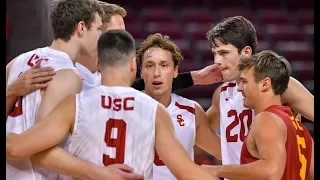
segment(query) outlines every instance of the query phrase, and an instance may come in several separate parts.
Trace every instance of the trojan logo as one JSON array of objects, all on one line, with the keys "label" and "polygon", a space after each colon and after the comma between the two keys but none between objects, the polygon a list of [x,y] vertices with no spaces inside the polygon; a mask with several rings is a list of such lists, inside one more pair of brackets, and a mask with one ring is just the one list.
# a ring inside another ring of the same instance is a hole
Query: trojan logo
[{"label": "trojan logo", "polygon": [[177,115],[177,122],[178,122],[180,126],[184,126],[185,125],[184,120],[184,118],[183,120],[181,115]]}]

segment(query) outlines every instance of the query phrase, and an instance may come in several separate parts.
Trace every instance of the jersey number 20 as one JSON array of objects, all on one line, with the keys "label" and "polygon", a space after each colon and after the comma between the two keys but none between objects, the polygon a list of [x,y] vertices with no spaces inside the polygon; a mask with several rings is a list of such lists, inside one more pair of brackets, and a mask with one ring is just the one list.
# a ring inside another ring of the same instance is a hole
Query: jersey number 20
[{"label": "jersey number 20", "polygon": [[[112,164],[119,163],[121,164],[124,163],[125,144],[126,138],[126,122],[121,119],[114,119],[110,118],[106,123],[105,144],[106,142],[107,147],[111,148],[115,148],[115,156],[114,158],[109,155],[107,155],[103,154],[103,162],[105,166]],[[112,136],[116,133],[111,131],[113,130],[117,130],[116,137]]]},{"label": "jersey number 20", "polygon": [[[228,111],[228,117],[234,117],[234,121],[227,126],[226,131],[226,136],[227,142],[237,142],[238,140],[238,136],[240,136],[241,143],[242,142],[243,142],[246,136],[245,127],[244,117],[247,117],[247,123],[246,125],[248,129],[251,125],[252,121],[252,110],[248,109],[247,110],[243,110],[238,116],[238,114],[236,110],[232,110]],[[237,132],[233,135],[231,135],[231,130],[239,124],[240,121],[240,132]]]}]

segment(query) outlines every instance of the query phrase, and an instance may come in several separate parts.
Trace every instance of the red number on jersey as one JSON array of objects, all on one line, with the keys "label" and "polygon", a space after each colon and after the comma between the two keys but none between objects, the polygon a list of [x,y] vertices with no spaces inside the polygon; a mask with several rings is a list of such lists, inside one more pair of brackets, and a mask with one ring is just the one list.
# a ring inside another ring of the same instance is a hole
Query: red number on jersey
[{"label": "red number on jersey", "polygon": [[[236,110],[230,110],[228,113],[228,117],[233,117],[234,115],[234,121],[226,127],[226,136],[227,142],[236,142],[238,141],[238,137],[240,134],[240,138],[241,142],[243,142],[246,136],[245,128],[244,117],[247,117],[247,128],[248,130],[252,122],[252,110],[249,109],[245,110],[244,110],[238,115]],[[239,120],[240,122],[240,132],[236,133],[235,134],[231,136],[231,130],[239,124]]]},{"label": "red number on jersey", "polygon": [[[124,163],[125,142],[126,138],[126,122],[121,119],[114,119],[110,118],[106,123],[105,144],[106,142],[107,147],[114,148],[116,149],[116,153],[115,158],[111,158],[110,155],[107,155],[103,154],[103,162],[105,166],[112,164],[119,163]],[[116,137],[111,136],[115,133],[112,133],[112,130],[114,130],[117,129]]]},{"label": "red number on jersey", "polygon": [[155,152],[154,159],[154,164],[157,166],[165,166],[165,165],[162,161],[161,159],[160,161],[160,158],[157,153],[158,152]]},{"label": "red number on jersey", "polygon": [[22,97],[18,97],[17,102],[17,107],[15,104],[9,113],[8,115],[12,117],[16,117],[22,115],[23,111],[22,113]]}]

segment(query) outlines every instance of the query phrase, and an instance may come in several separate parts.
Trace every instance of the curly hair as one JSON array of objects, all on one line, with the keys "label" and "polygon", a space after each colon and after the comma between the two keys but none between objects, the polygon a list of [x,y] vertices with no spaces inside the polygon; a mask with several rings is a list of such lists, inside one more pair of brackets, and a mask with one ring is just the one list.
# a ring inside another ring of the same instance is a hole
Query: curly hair
[{"label": "curly hair", "polygon": [[174,62],[174,67],[178,66],[179,64],[183,59],[183,57],[180,50],[174,42],[170,40],[169,36],[165,35],[164,36],[160,33],[155,33],[157,34],[152,34],[147,37],[147,39],[142,42],[140,46],[136,52],[136,59],[139,65],[141,66],[143,58],[144,53],[150,48],[154,47],[158,47],[164,50],[170,51],[172,55],[172,58]]}]

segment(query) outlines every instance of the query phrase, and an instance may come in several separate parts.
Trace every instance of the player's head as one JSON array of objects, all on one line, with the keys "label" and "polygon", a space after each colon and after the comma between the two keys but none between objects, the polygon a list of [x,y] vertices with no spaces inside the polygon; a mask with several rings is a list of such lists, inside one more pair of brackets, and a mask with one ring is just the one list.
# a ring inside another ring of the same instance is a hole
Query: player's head
[{"label": "player's head", "polygon": [[123,30],[110,30],[103,33],[100,37],[98,41],[98,66],[101,71],[103,76],[104,71],[107,71],[111,69],[124,72],[124,76],[130,78],[132,84],[135,79],[137,66],[136,68],[135,47],[135,42],[133,38],[127,31]]},{"label": "player's head", "polygon": [[127,13],[125,9],[118,5],[99,1],[99,3],[104,11],[105,14],[102,20],[104,25],[103,27],[103,31],[118,29],[125,29],[125,26],[123,18],[126,17]]},{"label": "player's head", "polygon": [[172,84],[173,78],[177,77],[178,73],[178,67],[179,63],[184,59],[178,47],[170,40],[169,36],[164,36],[159,33],[148,35],[147,39],[143,41],[137,51],[136,55],[138,63],[141,67],[141,78],[143,78],[145,83],[145,92],[153,97],[157,97],[161,96],[166,93],[171,93],[172,88]]},{"label": "player's head", "polygon": [[241,56],[250,56],[256,52],[257,44],[257,40],[255,28],[251,22],[245,18],[241,16],[236,16],[224,19],[220,22],[210,28],[210,29],[206,34],[207,39],[209,40],[209,44],[214,55],[214,63],[218,64],[223,76],[224,81],[238,80],[239,76],[239,72],[237,70],[237,66]]},{"label": "player's head", "polygon": [[97,1],[93,0],[55,0],[52,4],[50,11],[50,19],[53,31],[54,40],[60,39],[66,42],[72,40],[76,42],[80,47],[82,52],[86,53],[91,54],[96,52],[97,42],[98,39],[101,34],[102,27],[102,23],[101,18],[104,13]]},{"label": "player's head", "polygon": [[256,103],[263,100],[265,98],[269,98],[273,96],[279,96],[283,94],[287,88],[289,80],[291,73],[291,68],[289,62],[283,57],[279,55],[272,51],[263,51],[252,56],[253,57],[242,58],[238,66],[238,70],[241,72],[240,77],[240,82],[238,90],[243,93],[244,99],[244,106],[249,108],[253,108]]}]

